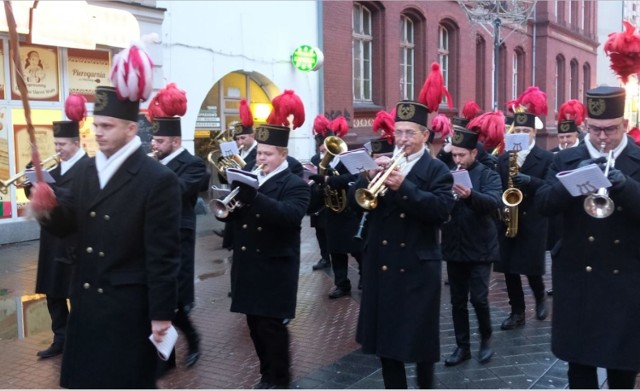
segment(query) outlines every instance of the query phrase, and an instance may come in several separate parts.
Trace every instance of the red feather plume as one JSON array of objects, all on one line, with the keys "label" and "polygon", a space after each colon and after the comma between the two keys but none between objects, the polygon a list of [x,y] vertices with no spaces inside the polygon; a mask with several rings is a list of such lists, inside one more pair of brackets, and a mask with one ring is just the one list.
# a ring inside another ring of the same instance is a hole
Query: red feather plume
[{"label": "red feather plume", "polygon": [[582,124],[586,116],[586,108],[579,100],[573,99],[562,104],[559,109],[558,116],[558,122],[566,120],[571,120],[575,122],[578,126]]},{"label": "red feather plume", "polygon": [[479,141],[483,143],[485,149],[491,149],[503,143],[506,129],[505,122],[505,117],[502,111],[496,110],[498,111],[484,113],[471,120],[467,126],[467,128],[474,130],[479,134]]},{"label": "red feather plume", "polygon": [[155,118],[162,117],[167,117],[182,116],[186,113],[187,107],[186,91],[179,89],[175,83],[169,83],[166,87],[161,90],[154,96],[150,102],[146,117],[151,123]]},{"label": "red feather plume", "polygon": [[302,126],[305,120],[305,113],[304,106],[299,96],[292,90],[285,90],[283,94],[280,95],[280,99],[275,98],[272,102],[276,111],[277,111],[276,118],[281,122],[280,125],[290,126],[292,130]]},{"label": "red feather plume", "polygon": [[453,126],[451,122],[447,116],[443,114],[438,114],[433,118],[431,126],[433,132],[438,133],[441,139],[444,139],[453,135]]},{"label": "red feather plume", "polygon": [[241,122],[244,127],[252,127],[254,123],[253,116],[253,115],[247,102],[245,99],[241,99],[239,109],[239,114]]},{"label": "red feather plume", "polygon": [[638,127],[633,127],[628,133],[628,135],[632,137],[634,140],[636,144],[640,144],[640,129],[636,128]]},{"label": "red feather plume", "polygon": [[344,116],[338,116],[338,117],[331,121],[331,122],[328,126],[329,129],[334,132],[335,135],[341,138],[342,138],[348,133],[349,127],[349,126]]},{"label": "red feather plume", "polygon": [[72,121],[79,122],[83,121],[86,117],[87,113],[86,104],[87,100],[83,95],[77,94],[70,94],[67,98],[65,102],[65,113],[67,117]]},{"label": "red feather plume", "polygon": [[393,142],[394,138],[395,128],[394,115],[391,114],[383,110],[377,112],[377,113],[373,122],[372,128],[375,133],[380,133],[380,137],[386,139],[389,143]]},{"label": "red feather plume", "polygon": [[[523,110],[528,113],[538,116],[547,115],[548,110],[546,93],[545,93],[536,86],[530,86],[518,97],[518,101],[520,106],[520,110]],[[518,108],[515,109],[518,111]]]},{"label": "red feather plume", "polygon": [[418,101],[428,107],[430,112],[437,112],[443,96],[446,95],[449,108],[453,108],[453,101],[451,96],[444,84],[444,80],[440,69],[440,65],[435,61],[431,66],[431,72],[425,81],[419,94]]},{"label": "red feather plume", "polygon": [[626,84],[630,75],[640,72],[640,36],[633,25],[627,21],[622,21],[625,27],[625,31],[617,33],[610,33],[604,45],[604,53],[609,56],[611,69],[618,75],[623,83]]},{"label": "red feather plume", "polygon": [[322,137],[326,137],[326,132],[330,122],[324,115],[320,114],[319,113],[314,120],[313,127],[313,133],[321,135]]},{"label": "red feather plume", "polygon": [[463,117],[467,119],[468,120],[470,120],[474,118],[482,112],[481,108],[480,107],[475,101],[471,100],[470,100],[465,103],[462,112]]},{"label": "red feather plume", "polygon": [[282,126],[285,121],[279,117],[279,112],[280,102],[282,98],[282,95],[278,95],[272,99],[272,110],[269,115],[266,121],[268,124],[273,125]]}]

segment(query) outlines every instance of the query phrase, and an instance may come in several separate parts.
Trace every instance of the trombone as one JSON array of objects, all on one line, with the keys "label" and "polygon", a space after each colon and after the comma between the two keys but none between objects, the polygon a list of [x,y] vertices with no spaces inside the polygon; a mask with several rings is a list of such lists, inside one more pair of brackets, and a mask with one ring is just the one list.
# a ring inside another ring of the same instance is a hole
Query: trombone
[{"label": "trombone", "polygon": [[377,206],[379,196],[384,196],[388,188],[384,183],[389,175],[396,167],[401,168],[400,161],[406,158],[406,154],[403,149],[394,155],[390,163],[386,169],[379,172],[371,181],[366,189],[364,188],[357,189],[355,193],[355,198],[359,206],[367,210],[375,209]]},{"label": "trombone", "polygon": [[[241,188],[235,187],[226,197],[222,199],[216,199],[212,201],[211,208],[216,216],[216,217],[221,218],[225,218],[234,210],[243,206],[242,203],[235,199]],[[256,175],[262,171],[264,167],[264,164],[260,164],[250,172]]]},{"label": "trombone", "polygon": [[[29,182],[29,181],[26,175],[27,170],[23,170],[23,171],[17,174],[13,177],[7,180],[0,180],[0,193],[6,195],[8,192],[9,186],[13,185],[17,188],[24,188]],[[51,156],[40,162],[40,165],[43,170],[50,171],[56,168],[60,161],[60,157],[56,154]]]},{"label": "trombone", "polygon": [[[584,199],[583,205],[586,213],[595,218],[607,218],[612,214],[615,208],[615,203],[608,195],[608,189],[603,187],[596,192],[591,194]],[[613,160],[613,150],[610,150],[608,156],[606,166],[604,171],[604,175],[606,178]],[[604,151],[604,143],[601,146],[601,151]]]}]

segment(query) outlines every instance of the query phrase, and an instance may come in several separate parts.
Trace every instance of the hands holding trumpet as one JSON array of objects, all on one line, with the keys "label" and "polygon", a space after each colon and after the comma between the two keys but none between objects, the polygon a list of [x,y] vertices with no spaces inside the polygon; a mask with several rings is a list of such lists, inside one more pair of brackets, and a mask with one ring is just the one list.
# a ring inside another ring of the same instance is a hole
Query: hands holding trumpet
[{"label": "hands holding trumpet", "polygon": [[[405,178],[400,168],[397,164],[389,173],[385,180],[382,182],[385,186],[394,191],[398,190],[402,184]],[[375,161],[379,168],[376,170],[369,171],[369,178],[375,178],[371,181],[374,182],[383,173],[384,173],[393,162],[393,159],[387,156],[381,156],[377,158],[376,157]]]}]

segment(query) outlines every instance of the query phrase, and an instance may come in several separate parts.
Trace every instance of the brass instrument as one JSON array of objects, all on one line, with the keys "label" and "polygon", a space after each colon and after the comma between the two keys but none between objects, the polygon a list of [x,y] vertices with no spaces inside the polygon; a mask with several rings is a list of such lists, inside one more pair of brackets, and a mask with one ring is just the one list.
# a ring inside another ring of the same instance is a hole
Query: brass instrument
[{"label": "brass instrument", "polygon": [[367,188],[361,188],[356,190],[355,195],[356,202],[364,209],[371,210],[377,208],[378,196],[384,196],[388,188],[384,184],[385,181],[390,174],[396,167],[401,168],[400,162],[402,159],[406,159],[406,153],[402,150],[394,155],[390,163],[386,169],[381,171],[372,179]]},{"label": "brass instrument", "polygon": [[159,160],[158,153],[158,151],[154,150],[149,153],[146,155],[152,158],[157,161]]},{"label": "brass instrument", "polygon": [[502,201],[505,206],[503,213],[503,220],[507,228],[505,236],[509,238],[515,238],[518,232],[518,205],[523,201],[523,195],[522,191],[513,185],[513,177],[519,174],[519,168],[517,162],[517,156],[518,150],[509,151],[509,161],[508,188],[502,193]]},{"label": "brass instrument", "polygon": [[[13,185],[17,188],[23,188],[30,182],[25,174],[27,170],[22,171],[11,178],[5,181],[0,179],[0,194],[7,194],[8,192],[9,186]],[[40,165],[43,170],[50,171],[54,169],[59,165],[60,161],[60,157],[56,154],[55,154],[41,161]]]},{"label": "brass instrument", "polygon": [[[328,136],[324,141],[325,154],[319,165],[318,175],[324,175],[327,171],[328,165],[335,156],[347,151],[348,148],[345,142],[337,136]],[[340,213],[347,207],[348,203],[346,189],[336,190],[325,184],[324,189],[324,196],[325,206],[335,212]]]},{"label": "brass instrument", "polygon": [[220,144],[224,142],[228,142],[233,140],[235,135],[235,126],[230,126],[227,130],[221,131],[212,139],[210,145],[213,149],[208,153],[207,158],[208,162],[217,170],[220,175],[226,179],[226,170],[229,168],[243,169],[246,163],[240,156],[235,154],[225,157],[220,149]]},{"label": "brass instrument", "polygon": [[365,212],[364,212],[360,221],[358,230],[356,234],[353,238],[354,239],[359,241],[362,240],[362,235],[364,228],[368,215],[369,212],[367,211]]},{"label": "brass instrument", "polygon": [[[607,218],[612,214],[615,208],[615,203],[608,195],[608,189],[603,187],[599,189],[596,193],[593,193],[586,197],[583,205],[586,213],[595,218]],[[608,156],[607,162],[603,176],[607,177],[613,160],[613,150],[610,150]],[[601,153],[604,149],[605,145],[604,142],[601,146]]]},{"label": "brass instrument", "polygon": [[[217,199],[212,201],[211,208],[216,216],[219,218],[226,218],[230,212],[234,210],[243,206],[243,204],[235,199],[241,188],[235,187],[223,200]],[[258,174],[264,168],[264,164],[259,165],[250,172],[253,174]]]}]

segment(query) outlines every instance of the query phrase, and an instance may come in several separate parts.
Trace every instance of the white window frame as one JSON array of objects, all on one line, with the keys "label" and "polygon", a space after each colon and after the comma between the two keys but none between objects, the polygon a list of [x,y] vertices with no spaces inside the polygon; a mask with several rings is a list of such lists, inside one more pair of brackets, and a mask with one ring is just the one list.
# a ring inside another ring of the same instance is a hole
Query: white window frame
[{"label": "white window frame", "polygon": [[400,49],[400,95],[402,99],[410,100],[414,100],[415,80],[415,24],[407,15],[401,15],[401,26]]},{"label": "white window frame", "polygon": [[[372,15],[370,10],[363,5],[357,3],[353,5],[352,26],[352,66],[353,72],[352,76],[353,84],[353,97],[354,101],[363,102],[371,102],[373,89],[372,82],[372,62],[373,58],[372,47],[373,40],[372,25]],[[357,18],[359,22],[360,28],[356,31],[355,21]],[[364,26],[368,26],[368,31],[365,30]],[[364,54],[368,51],[368,57]]]},{"label": "white window frame", "polygon": [[[449,48],[450,38],[450,34],[448,30],[444,25],[440,24],[438,28],[438,62],[439,62],[443,77],[445,86],[447,89],[449,86],[449,57],[450,53]],[[443,101],[447,98],[443,98]]]}]

